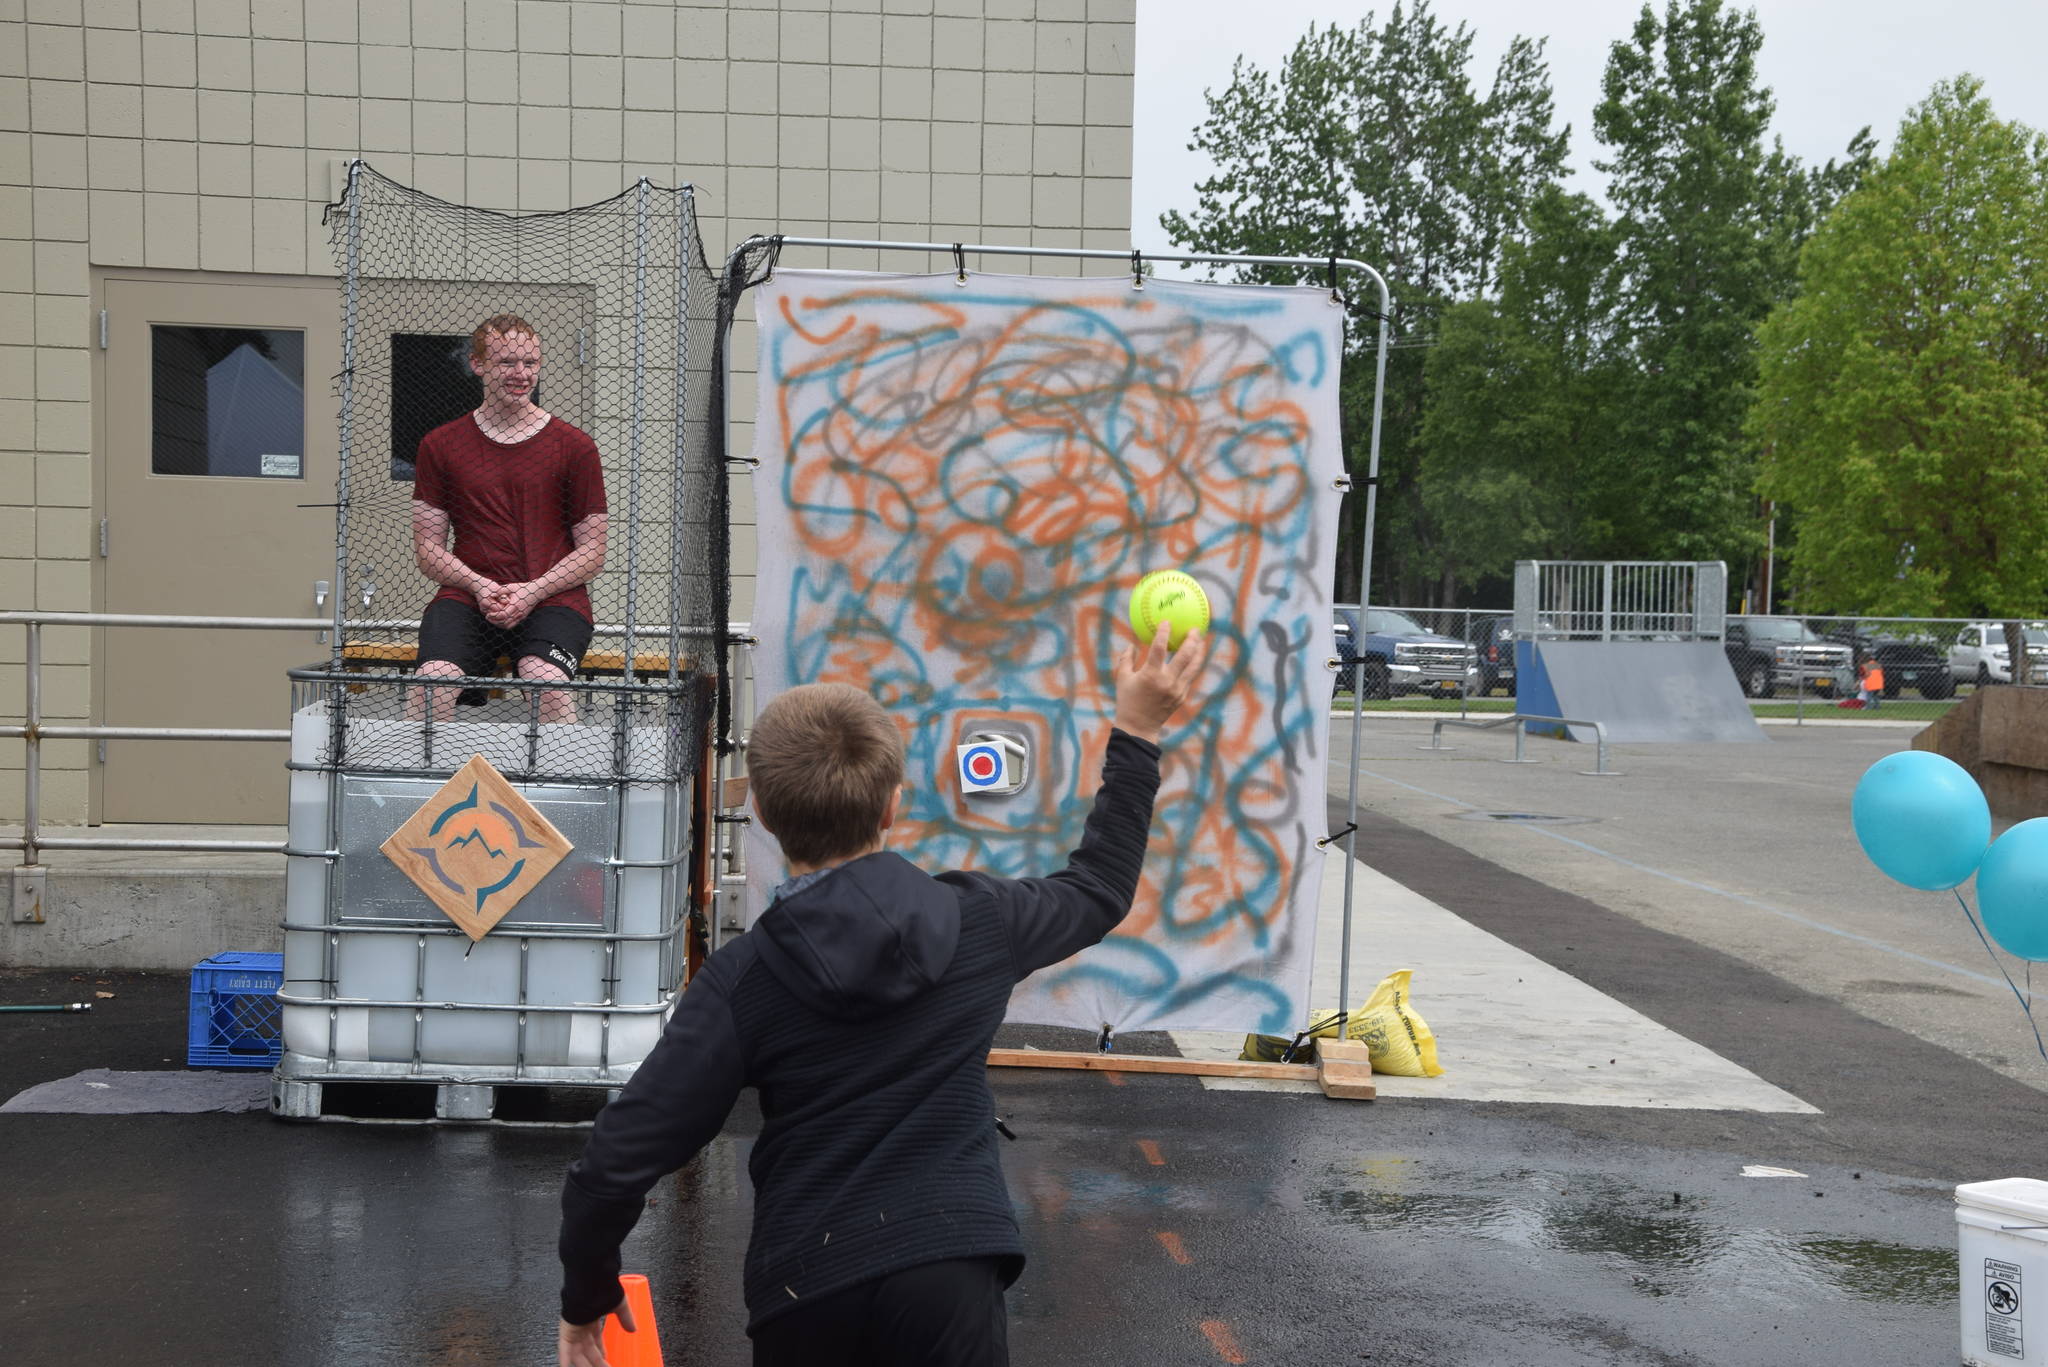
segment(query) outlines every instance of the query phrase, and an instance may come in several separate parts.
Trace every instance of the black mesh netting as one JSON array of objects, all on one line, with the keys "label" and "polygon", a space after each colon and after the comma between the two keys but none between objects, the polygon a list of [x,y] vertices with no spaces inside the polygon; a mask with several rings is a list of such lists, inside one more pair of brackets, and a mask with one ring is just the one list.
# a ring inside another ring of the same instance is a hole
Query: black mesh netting
[{"label": "black mesh netting", "polygon": [[297,674],[327,714],[322,765],[367,772],[446,773],[479,752],[510,777],[531,781],[674,782],[696,771],[723,697],[729,530],[718,393],[719,286],[698,242],[691,190],[640,183],[610,201],[557,213],[513,215],[447,203],[355,165],[346,196],[326,216],[342,280],[344,323],[335,641],[327,669]]}]

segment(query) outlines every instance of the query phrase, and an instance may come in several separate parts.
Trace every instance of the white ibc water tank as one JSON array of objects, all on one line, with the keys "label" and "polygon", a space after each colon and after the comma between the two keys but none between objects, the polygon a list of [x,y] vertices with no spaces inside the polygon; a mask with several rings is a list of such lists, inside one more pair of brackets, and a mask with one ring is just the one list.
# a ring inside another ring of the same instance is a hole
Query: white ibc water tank
[{"label": "white ibc water tank", "polygon": [[[415,1068],[427,1075],[602,1069],[604,1078],[628,1077],[659,1036],[665,1004],[682,976],[682,915],[688,811],[681,783],[663,777],[668,737],[658,724],[629,729],[621,782],[513,784],[575,847],[484,939],[471,945],[381,852],[382,842],[438,790],[443,779],[349,772],[347,755],[375,755],[378,768],[452,770],[480,753],[510,779],[526,769],[533,740],[535,772],[574,770],[567,757],[612,753],[611,727],[551,723],[534,734],[517,722],[451,722],[432,727],[433,755],[420,722],[351,718],[340,773],[323,772],[333,736],[325,702],[304,707],[294,715],[287,874],[284,996],[283,1023],[286,1071],[381,1075]],[[349,1001],[448,1003],[421,1013],[408,1006],[349,1006]],[[461,1009],[521,1006],[587,1006],[587,1011]],[[662,938],[609,943],[610,931]],[[319,856],[336,839],[334,866]]]}]

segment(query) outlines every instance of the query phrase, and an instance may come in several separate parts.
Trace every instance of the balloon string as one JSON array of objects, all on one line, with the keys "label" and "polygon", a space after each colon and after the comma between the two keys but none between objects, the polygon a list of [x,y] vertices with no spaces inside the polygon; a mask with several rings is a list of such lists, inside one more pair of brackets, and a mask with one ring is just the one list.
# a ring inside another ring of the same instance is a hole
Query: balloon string
[{"label": "balloon string", "polygon": [[1951,889],[1970,924],[2021,1006],[2036,1039],[2037,1047],[2044,1061],[2048,1063],[2048,1045],[2044,1045],[2040,1029],[2033,1016],[2029,999],[2031,994],[2031,977],[2030,962],[2027,971],[2029,989],[2025,995],[2013,982],[1971,910],[1958,889]]}]

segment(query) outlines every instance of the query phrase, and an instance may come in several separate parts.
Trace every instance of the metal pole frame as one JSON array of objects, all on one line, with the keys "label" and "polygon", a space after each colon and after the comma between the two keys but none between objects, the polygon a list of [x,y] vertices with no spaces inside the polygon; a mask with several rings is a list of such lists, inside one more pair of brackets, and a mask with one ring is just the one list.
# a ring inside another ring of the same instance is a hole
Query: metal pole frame
[{"label": "metal pole frame", "polygon": [[[367,164],[360,158],[350,160],[345,194],[347,203],[346,260],[344,280],[343,355],[338,426],[337,525],[331,672],[342,673],[345,649],[344,631],[348,600],[354,589],[349,576],[349,507],[359,315],[362,177]],[[329,770],[326,776],[327,817],[324,848],[339,850],[348,706],[346,689],[330,686],[327,691],[329,715]],[[338,896],[339,860],[326,860],[322,872],[322,916],[330,931],[321,937],[320,981],[338,982]],[[330,1067],[338,1054],[338,1013],[330,1008],[327,1023],[327,1044]]]},{"label": "metal pole frame", "polygon": [[683,536],[680,513],[687,505],[686,465],[688,412],[687,401],[690,309],[694,284],[692,267],[693,261],[694,188],[689,185],[679,187],[684,211],[678,215],[678,268],[683,281],[677,309],[675,347],[676,359],[673,371],[673,426],[670,456],[671,511],[669,537],[668,679],[673,687],[679,679],[682,642],[678,630],[682,620]]},{"label": "metal pole frame", "polygon": [[635,223],[632,407],[629,429],[630,475],[628,493],[626,589],[625,593],[624,678],[629,685],[634,679],[637,615],[639,508],[645,413],[647,257],[650,180],[643,176],[636,182]]},{"label": "metal pole frame", "polygon": [[[1338,269],[1366,275],[1375,286],[1378,298],[1375,382],[1365,495],[1366,503],[1359,581],[1360,613],[1368,610],[1383,421],[1383,406],[1392,300],[1386,281],[1376,268],[1356,258],[1124,252],[1106,249],[889,241],[756,234],[740,243],[728,257],[723,279],[739,256],[763,246],[833,248],[959,254],[964,261],[965,254],[1115,261],[1129,267],[1141,259],[1168,263],[1237,266],[1263,265],[1328,269],[1334,275]],[[1347,809],[1346,843],[1337,1026],[1340,1037],[1348,1020],[1354,889],[1358,779],[1363,712],[1361,691],[1354,687]],[[724,349],[730,371],[730,345]]]},{"label": "metal pole frame", "polygon": [[24,794],[22,848],[24,852],[23,865],[33,866],[38,864],[40,804],[41,730],[41,643],[40,624],[32,621],[26,625],[25,662]]}]

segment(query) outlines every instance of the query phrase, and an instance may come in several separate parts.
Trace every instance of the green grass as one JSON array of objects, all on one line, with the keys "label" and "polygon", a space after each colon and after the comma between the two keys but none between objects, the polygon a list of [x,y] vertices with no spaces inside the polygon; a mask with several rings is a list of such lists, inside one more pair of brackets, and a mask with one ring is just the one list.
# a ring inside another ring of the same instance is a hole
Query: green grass
[{"label": "green grass", "polygon": [[1834,699],[1806,699],[1803,710],[1795,700],[1752,701],[1752,710],[1758,718],[1811,718],[1819,716],[1835,719],[1856,720],[1908,720],[1933,721],[1958,704],[1954,699],[1934,701],[1904,696],[1886,701],[1880,709],[1838,708]]},{"label": "green grass", "polygon": [[[1449,699],[1412,696],[1385,700],[1365,700],[1364,711],[1371,713],[1456,713],[1459,701],[1454,697]],[[1465,711],[1472,713],[1513,713],[1515,705],[1515,699],[1498,697],[1474,697],[1466,700]],[[1332,701],[1332,710],[1350,711],[1354,708],[1353,694],[1340,691]]]}]

